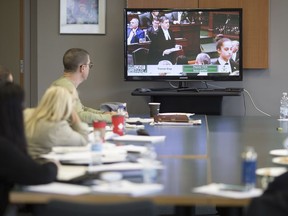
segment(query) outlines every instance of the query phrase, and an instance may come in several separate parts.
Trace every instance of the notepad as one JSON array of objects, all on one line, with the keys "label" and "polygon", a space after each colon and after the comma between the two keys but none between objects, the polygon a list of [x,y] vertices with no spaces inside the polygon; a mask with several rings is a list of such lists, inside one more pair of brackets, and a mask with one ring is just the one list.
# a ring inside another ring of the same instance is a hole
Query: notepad
[{"label": "notepad", "polygon": [[221,189],[223,186],[223,184],[213,183],[206,185],[195,188],[192,189],[192,192],[195,192],[200,193],[213,195],[225,197],[242,199],[249,198],[251,198],[259,196],[263,193],[263,190],[258,188],[254,188],[250,190],[246,191],[237,191],[221,190]]},{"label": "notepad", "polygon": [[130,141],[138,142],[155,143],[161,142],[165,141],[165,136],[148,136],[132,135],[125,135],[123,136],[113,137],[112,140],[117,141],[123,141],[132,142]]},{"label": "notepad", "polygon": [[25,186],[23,189],[26,191],[34,192],[51,193],[59,194],[72,195],[77,195],[89,193],[91,192],[91,190],[88,186],[84,186],[71,184],[55,182],[52,182],[54,183],[40,185],[32,186]]},{"label": "notepad", "polygon": [[191,120],[188,122],[155,122],[151,125],[166,126],[192,126],[201,125],[202,123],[202,121],[200,120]]},{"label": "notepad", "polygon": [[125,194],[134,196],[138,196],[148,194],[159,192],[163,190],[164,186],[161,184],[151,184],[139,183],[135,183],[125,180],[121,180],[121,181],[110,184],[104,184],[96,185],[91,188],[93,192],[103,193],[112,194]]}]

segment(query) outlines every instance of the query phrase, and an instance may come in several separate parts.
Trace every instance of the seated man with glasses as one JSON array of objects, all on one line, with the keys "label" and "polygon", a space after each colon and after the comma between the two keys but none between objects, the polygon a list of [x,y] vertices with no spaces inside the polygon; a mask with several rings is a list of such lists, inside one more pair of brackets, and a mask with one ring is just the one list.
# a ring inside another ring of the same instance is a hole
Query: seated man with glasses
[{"label": "seated man with glasses", "polygon": [[90,55],[86,50],[78,48],[71,48],[65,52],[63,58],[64,72],[63,76],[58,79],[51,84],[57,86],[61,86],[67,88],[71,92],[75,92],[77,96],[75,105],[76,111],[83,122],[90,123],[96,120],[101,121],[111,122],[111,116],[116,113],[110,112],[105,112],[84,106],[79,98],[77,91],[77,87],[84,81],[88,78],[89,72],[93,65],[93,64],[90,60]]}]

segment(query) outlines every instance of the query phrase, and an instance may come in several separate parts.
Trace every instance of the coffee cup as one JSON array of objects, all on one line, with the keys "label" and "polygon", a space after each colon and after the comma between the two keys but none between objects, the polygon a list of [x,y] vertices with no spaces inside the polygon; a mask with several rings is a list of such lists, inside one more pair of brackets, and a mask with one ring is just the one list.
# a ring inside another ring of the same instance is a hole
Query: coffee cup
[{"label": "coffee cup", "polygon": [[150,102],[149,105],[150,113],[150,117],[154,117],[154,116],[159,114],[160,108],[160,103],[154,102]]},{"label": "coffee cup", "polygon": [[124,135],[125,131],[125,116],[123,115],[113,115],[112,118],[112,122],[113,132],[121,136]]}]

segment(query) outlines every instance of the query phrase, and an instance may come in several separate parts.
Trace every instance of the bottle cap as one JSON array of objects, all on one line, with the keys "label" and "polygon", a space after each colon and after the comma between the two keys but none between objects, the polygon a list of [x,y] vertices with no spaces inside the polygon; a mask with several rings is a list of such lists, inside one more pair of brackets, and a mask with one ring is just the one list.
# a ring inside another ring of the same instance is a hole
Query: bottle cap
[{"label": "bottle cap", "polygon": [[106,126],[106,122],[102,121],[94,121],[93,124],[93,128],[105,128]]},{"label": "bottle cap", "polygon": [[118,109],[125,109],[125,106],[122,104],[121,103],[118,107]]}]

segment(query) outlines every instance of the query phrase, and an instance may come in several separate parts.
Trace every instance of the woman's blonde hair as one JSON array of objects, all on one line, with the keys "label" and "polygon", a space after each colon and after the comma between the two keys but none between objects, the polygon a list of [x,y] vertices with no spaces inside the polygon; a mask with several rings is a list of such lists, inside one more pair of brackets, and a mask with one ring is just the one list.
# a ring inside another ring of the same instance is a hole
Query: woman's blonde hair
[{"label": "woman's blonde hair", "polygon": [[40,101],[38,105],[34,110],[32,114],[28,116],[25,120],[26,128],[26,132],[28,136],[32,136],[39,121],[42,120],[53,122],[58,122],[62,120],[68,120],[72,113],[74,106],[74,102],[73,104],[74,96],[66,88],[59,86],[52,86],[47,89]]}]

